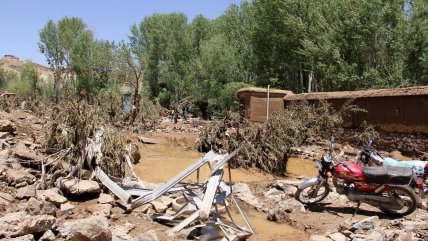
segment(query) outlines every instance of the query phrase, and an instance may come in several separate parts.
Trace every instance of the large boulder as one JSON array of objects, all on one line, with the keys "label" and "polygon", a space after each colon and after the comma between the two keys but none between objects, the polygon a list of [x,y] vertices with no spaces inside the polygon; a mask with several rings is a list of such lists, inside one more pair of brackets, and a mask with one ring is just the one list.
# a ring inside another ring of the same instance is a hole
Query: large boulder
[{"label": "large boulder", "polygon": [[100,188],[99,184],[95,181],[89,180],[67,179],[63,178],[59,178],[56,183],[59,188],[64,192],[73,195],[94,194],[96,194],[100,192]]},{"label": "large boulder", "polygon": [[45,214],[46,215],[51,215],[56,216],[56,213],[57,209],[53,204],[49,202],[43,201],[38,200],[32,197],[29,200],[27,203],[26,208],[27,213],[31,215],[41,215]]},{"label": "large boulder", "polygon": [[60,195],[58,189],[54,188],[46,190],[37,190],[36,192],[39,199],[48,201],[52,203],[57,207],[60,207],[60,205],[66,203],[68,200],[64,196]]},{"label": "large boulder", "polygon": [[39,159],[38,155],[28,148],[26,146],[24,143],[21,143],[16,146],[14,151],[15,153],[15,157],[19,158],[23,160],[34,160]]},{"label": "large boulder", "polygon": [[50,215],[39,215],[31,216],[26,214],[26,212],[17,212],[15,213],[11,213],[7,214],[0,219],[0,238],[11,238],[25,235],[30,234],[41,233],[52,229],[56,223],[56,218]]},{"label": "large boulder", "polygon": [[112,240],[112,234],[109,225],[108,221],[105,217],[97,216],[92,216],[85,219],[64,222],[59,225],[58,230],[61,236],[66,239],[70,239],[72,241],[78,241],[82,240],[89,241],[107,241]]},{"label": "large boulder", "polygon": [[14,186],[18,184],[24,183],[28,184],[32,184],[36,181],[36,177],[30,173],[25,169],[12,169],[8,168],[10,169],[5,170],[4,174],[6,181],[9,185]]},{"label": "large boulder", "polygon": [[19,199],[25,199],[29,198],[37,196],[36,195],[36,190],[34,185],[29,185],[18,189],[15,197]]}]

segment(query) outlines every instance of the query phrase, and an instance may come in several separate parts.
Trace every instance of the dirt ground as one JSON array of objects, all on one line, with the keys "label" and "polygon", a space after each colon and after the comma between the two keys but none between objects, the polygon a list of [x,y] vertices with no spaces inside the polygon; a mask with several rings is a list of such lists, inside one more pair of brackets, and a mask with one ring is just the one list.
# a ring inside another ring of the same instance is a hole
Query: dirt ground
[{"label": "dirt ground", "polygon": [[[305,179],[316,176],[317,172],[314,161],[321,153],[324,147],[320,146],[302,148],[301,152],[307,154],[290,158],[285,176],[275,176],[266,174],[254,169],[247,170],[241,169],[232,169],[232,182],[248,185],[255,199],[259,200],[260,206],[255,206],[242,200],[240,202],[248,216],[250,223],[255,230],[255,235],[251,236],[248,240],[309,240],[312,235],[318,234],[322,235],[332,232],[337,231],[339,227],[350,220],[358,221],[369,217],[378,216],[380,220],[380,225],[387,226],[393,219],[371,206],[362,204],[358,213],[354,216],[356,204],[347,201],[337,195],[332,199],[328,198],[318,205],[304,206],[294,206],[286,212],[282,212],[280,206],[293,200],[291,192],[287,194],[286,190],[274,195],[269,194],[272,190],[276,193],[278,183],[298,183]],[[148,182],[159,183],[165,182],[193,163],[203,155],[193,148],[200,127],[191,123],[183,123],[181,119],[176,127],[169,120],[165,120],[160,129],[148,132],[143,135],[152,143],[142,143],[138,141],[138,134],[128,134],[131,141],[138,145],[142,159],[133,167],[140,179]],[[183,240],[182,237],[171,238],[165,234],[172,227],[153,221],[151,214],[138,209],[127,214],[120,201],[116,200],[112,207],[109,217],[111,227],[130,227],[128,235],[134,237],[150,230],[155,230],[159,240]],[[9,119],[16,123],[17,127],[16,135],[10,140],[16,143],[32,138],[36,144],[42,135],[43,127],[48,120],[40,120],[23,111],[15,111],[11,113],[1,113],[2,119]],[[57,217],[58,221],[77,220],[82,219],[92,215],[94,207],[98,205],[97,196],[87,196],[83,199],[69,199],[70,204],[74,205],[73,213],[69,215],[60,212]],[[0,217],[8,213],[21,211],[24,201],[13,202],[9,207],[0,207]],[[0,191],[15,194],[17,190],[2,183]],[[399,221],[413,220],[424,211],[419,210]],[[281,211],[281,220],[271,221],[271,213]],[[351,153],[358,149],[341,146]],[[201,176],[208,176],[209,170],[202,170]],[[398,152],[393,152],[394,156],[405,158]],[[193,181],[197,178],[191,175],[187,180]]]}]

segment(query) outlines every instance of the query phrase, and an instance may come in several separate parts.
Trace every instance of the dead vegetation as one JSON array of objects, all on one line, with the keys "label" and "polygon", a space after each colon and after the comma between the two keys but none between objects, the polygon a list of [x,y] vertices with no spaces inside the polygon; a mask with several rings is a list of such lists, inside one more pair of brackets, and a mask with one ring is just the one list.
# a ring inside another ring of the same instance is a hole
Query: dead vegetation
[{"label": "dead vegetation", "polygon": [[346,102],[339,111],[335,111],[329,103],[321,101],[317,105],[313,105],[303,102],[296,102],[285,110],[273,113],[268,122],[264,124],[258,123],[251,123],[245,120],[241,123],[238,115],[234,114],[230,114],[220,122],[216,122],[209,126],[200,134],[197,145],[198,150],[205,151],[212,149],[219,152],[230,152],[245,142],[244,146],[239,156],[234,159],[230,164],[234,167],[256,167],[266,172],[281,175],[285,173],[288,157],[291,155],[293,147],[298,147],[318,138],[327,138],[333,135],[338,137],[343,130],[342,128],[345,116],[351,112],[360,111],[364,111],[356,106],[350,101]]}]

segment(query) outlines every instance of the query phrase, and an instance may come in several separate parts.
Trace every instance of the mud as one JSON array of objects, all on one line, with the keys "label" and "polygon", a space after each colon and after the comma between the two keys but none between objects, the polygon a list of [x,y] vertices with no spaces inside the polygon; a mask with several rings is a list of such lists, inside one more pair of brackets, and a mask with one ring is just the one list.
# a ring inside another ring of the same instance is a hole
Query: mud
[{"label": "mud", "polygon": [[[253,209],[247,208],[244,211],[246,215],[256,234],[249,239],[252,240],[261,240],[265,241],[284,240],[305,240],[309,237],[305,232],[285,223],[281,224],[277,223],[267,220],[267,217],[265,213],[259,212]],[[237,211],[233,211],[232,215],[235,220],[240,223],[244,223]]]},{"label": "mud", "polygon": [[[171,133],[168,137],[163,134],[154,133],[151,137],[151,140],[155,140],[156,144],[146,144],[138,143],[141,154],[141,158],[140,162],[134,166],[134,170],[139,178],[145,181],[152,182],[165,182],[178,174],[203,156],[200,152],[192,149],[196,136],[187,134],[175,133]],[[253,170],[231,169],[232,180],[244,182],[253,182],[271,180],[275,179],[273,176],[262,173],[254,169]],[[207,165],[201,168],[200,176],[200,180],[204,180],[210,175],[210,170]],[[193,174],[186,179],[188,181],[197,181],[197,174]],[[132,139],[136,139],[135,135]]]},{"label": "mud", "polygon": [[288,159],[286,173],[287,177],[292,178],[290,179],[301,177],[312,177],[317,176],[318,172],[315,161],[313,160],[297,157],[292,157]]}]

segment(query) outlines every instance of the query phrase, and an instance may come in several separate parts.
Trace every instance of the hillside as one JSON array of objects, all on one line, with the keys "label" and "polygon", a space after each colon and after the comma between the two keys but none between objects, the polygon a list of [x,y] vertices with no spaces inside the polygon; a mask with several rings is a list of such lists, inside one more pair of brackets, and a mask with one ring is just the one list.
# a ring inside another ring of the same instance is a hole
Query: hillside
[{"label": "hillside", "polygon": [[[0,66],[4,69],[10,71],[12,71],[18,74],[20,74],[22,66],[25,62],[21,60],[17,57],[12,55],[5,55],[4,57],[0,59]],[[48,79],[50,75],[52,79],[53,78],[53,74],[51,70],[47,67],[36,63],[38,71],[40,75],[40,77],[46,80],[47,79]]]}]

